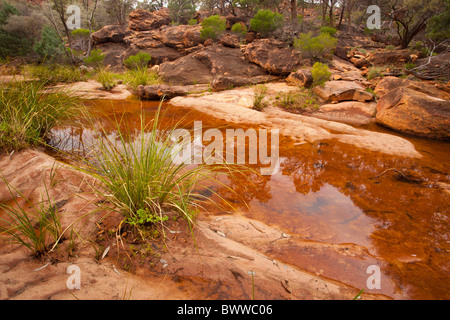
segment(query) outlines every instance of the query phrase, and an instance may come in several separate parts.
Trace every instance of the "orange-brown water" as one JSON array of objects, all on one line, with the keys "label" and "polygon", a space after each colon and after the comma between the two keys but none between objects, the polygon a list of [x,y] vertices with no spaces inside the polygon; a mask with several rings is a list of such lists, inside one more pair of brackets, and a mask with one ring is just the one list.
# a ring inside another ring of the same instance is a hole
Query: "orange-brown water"
[{"label": "orange-brown water", "polygon": [[[402,136],[412,142],[424,157],[417,159],[390,156],[358,148],[331,140],[312,143],[296,144],[288,137],[280,137],[280,172],[271,176],[260,176],[248,173],[243,177],[232,180],[224,179],[225,184],[237,192],[233,193],[218,184],[211,187],[234,205],[241,214],[284,229],[286,233],[294,234],[311,241],[334,244],[355,244],[365,248],[366,258],[350,257],[343,255],[331,255],[319,250],[309,252],[297,247],[274,250],[270,255],[284,262],[370,292],[383,294],[396,298],[423,299],[450,299],[450,237],[449,216],[450,190],[444,190],[446,184],[450,184],[450,143]],[[159,103],[131,100],[124,101],[97,101],[90,107],[101,111],[108,116],[99,117],[101,125],[113,131],[115,127],[112,115],[121,116],[128,127],[140,129],[140,111],[144,110],[147,121],[153,118]],[[202,121],[203,129],[216,128],[224,129],[237,127],[194,110],[164,105],[161,123],[167,127],[179,126],[192,129],[194,121]],[[55,137],[65,137],[60,143],[54,142],[55,146],[66,151],[82,150],[79,141],[92,138],[94,131],[73,126],[55,129]],[[381,289],[366,289],[367,266],[377,264],[381,269]],[[394,133],[378,126],[372,125],[365,128],[370,130]],[[212,214],[225,214],[222,210],[211,207]]]}]

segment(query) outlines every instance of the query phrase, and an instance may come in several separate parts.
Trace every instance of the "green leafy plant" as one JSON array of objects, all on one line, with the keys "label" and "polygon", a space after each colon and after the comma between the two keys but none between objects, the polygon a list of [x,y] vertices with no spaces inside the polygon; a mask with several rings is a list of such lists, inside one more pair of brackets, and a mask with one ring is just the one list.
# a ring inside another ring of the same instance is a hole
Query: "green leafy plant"
[{"label": "green leafy plant", "polygon": [[147,67],[151,59],[151,55],[145,52],[140,51],[135,55],[131,55],[126,59],[124,61],[124,65],[131,69],[137,69]]},{"label": "green leafy plant", "polygon": [[24,74],[32,78],[35,78],[40,80],[47,85],[52,85],[60,83],[70,83],[79,81],[83,81],[88,79],[90,75],[84,72],[79,68],[70,65],[50,64],[41,64],[39,65],[26,65],[23,69]]},{"label": "green leafy plant", "polygon": [[179,163],[173,162],[172,155],[180,151],[180,146],[172,142],[172,132],[177,129],[161,130],[159,124],[161,108],[161,103],[152,122],[146,123],[143,112],[141,116],[141,127],[137,131],[126,128],[120,120],[116,122],[117,132],[112,139],[104,129],[100,128],[102,133],[98,139],[94,141],[91,149],[92,153],[86,158],[80,170],[96,178],[101,184],[92,186],[95,191],[113,205],[114,210],[123,215],[124,222],[139,228],[147,224],[162,223],[168,219],[164,216],[171,214],[183,217],[191,224],[196,211],[207,198],[195,191],[207,187],[202,185],[202,181],[213,179],[212,172],[218,169],[217,166],[200,165],[192,168],[185,162]]},{"label": "green leafy plant", "polygon": [[66,92],[56,89],[46,90],[44,82],[14,82],[0,87],[0,151],[6,151],[19,150],[26,147],[44,144],[50,133],[50,129],[62,121],[73,117],[77,114],[77,110],[81,108],[81,103],[80,99]]},{"label": "green leafy plant", "polygon": [[319,86],[323,84],[327,81],[328,81],[332,73],[328,70],[328,66],[319,62],[315,62],[311,70],[311,72],[313,80],[313,87],[315,86]]},{"label": "green leafy plant", "polygon": [[330,35],[330,36],[334,36],[337,32],[337,29],[332,27],[324,26],[323,25],[320,29],[320,33],[326,33]]},{"label": "green leafy plant", "polygon": [[314,37],[309,33],[302,33],[299,37],[294,40],[294,47],[302,53],[306,57],[311,58],[317,60],[327,57],[335,47],[337,43],[337,39],[331,36],[327,33],[322,33],[316,37]]},{"label": "green leafy plant", "polygon": [[214,40],[218,38],[226,28],[226,20],[218,15],[213,15],[204,19],[202,23],[201,22],[202,28],[200,35],[201,39],[205,40],[208,39],[212,39]]},{"label": "green leafy plant", "polygon": [[266,107],[267,103],[266,101],[263,101],[266,96],[267,92],[267,86],[263,85],[257,85],[254,89],[254,98],[253,105],[252,109],[259,111],[261,111]]},{"label": "green leafy plant", "polygon": [[102,66],[105,56],[105,54],[103,54],[101,49],[95,49],[90,51],[90,56],[84,59],[85,63],[89,66],[99,68]]},{"label": "green leafy plant", "polygon": [[250,21],[250,25],[251,29],[262,34],[262,35],[266,36],[281,27],[284,23],[284,18],[282,14],[277,13],[267,9],[265,10],[260,10]]},{"label": "green leafy plant", "polygon": [[0,208],[7,214],[8,220],[1,218],[5,225],[0,227],[0,233],[8,235],[13,242],[23,245],[31,251],[33,255],[40,256],[46,253],[52,245],[59,241],[62,230],[57,206],[54,200],[49,194],[49,192],[45,185],[45,195],[40,202],[35,204],[29,203],[26,211],[18,202],[17,193],[20,197],[25,198],[17,189],[12,186],[2,177],[3,181],[5,182],[14,201],[14,205],[0,204]]},{"label": "green leafy plant", "polygon": [[188,22],[188,26],[189,25],[193,26],[198,24],[198,23],[197,19],[192,18],[192,20],[191,18]]},{"label": "green leafy plant", "polygon": [[384,69],[385,68],[379,67],[370,67],[368,71],[366,76],[368,80],[378,77],[382,77],[382,73]]},{"label": "green leafy plant", "polygon": [[107,70],[101,69],[97,74],[97,81],[101,83],[103,88],[107,91],[111,91],[116,85],[117,81],[116,80],[116,76],[114,73],[110,72]]},{"label": "green leafy plant", "polygon": [[40,57],[41,61],[46,60],[57,60],[64,52],[64,46],[57,33],[53,27],[47,25],[42,29],[41,34],[41,39],[35,45],[33,49]]},{"label": "green leafy plant", "polygon": [[139,68],[128,70],[123,76],[124,82],[128,85],[135,91],[139,85],[144,85],[161,84],[162,80],[159,77],[156,72],[150,70],[146,67]]},{"label": "green leafy plant", "polygon": [[239,22],[237,23],[236,23],[232,26],[231,31],[236,34],[240,37],[245,37],[248,31],[247,26],[246,28],[245,24]]}]

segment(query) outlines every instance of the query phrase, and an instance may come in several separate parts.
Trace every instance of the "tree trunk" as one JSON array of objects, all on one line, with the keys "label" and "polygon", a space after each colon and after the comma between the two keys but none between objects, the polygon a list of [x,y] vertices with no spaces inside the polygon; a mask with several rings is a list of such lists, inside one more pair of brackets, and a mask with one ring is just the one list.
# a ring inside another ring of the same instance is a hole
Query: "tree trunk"
[{"label": "tree trunk", "polygon": [[291,8],[291,19],[295,24],[297,21],[297,0],[290,0]]}]

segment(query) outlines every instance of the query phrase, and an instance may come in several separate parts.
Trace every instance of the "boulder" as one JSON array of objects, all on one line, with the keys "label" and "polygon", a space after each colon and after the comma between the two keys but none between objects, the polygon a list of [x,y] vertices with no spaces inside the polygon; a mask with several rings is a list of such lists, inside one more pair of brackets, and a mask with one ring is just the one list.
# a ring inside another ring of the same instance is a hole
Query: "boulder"
[{"label": "boulder", "polygon": [[210,86],[213,91],[218,91],[232,89],[236,87],[259,84],[260,83],[265,83],[269,81],[274,80],[275,77],[270,75],[260,75],[262,76],[257,76],[249,78],[250,77],[234,76],[220,76],[216,78],[211,81]]},{"label": "boulder", "polygon": [[164,81],[172,84],[183,85],[193,84],[200,83],[209,83],[213,78],[208,67],[203,63],[194,57],[195,52],[186,56],[180,58],[172,62],[165,62],[160,65],[159,74],[164,80]]},{"label": "boulder", "polygon": [[236,48],[240,47],[240,40],[238,36],[237,35],[225,32],[219,37],[219,42],[223,45],[227,47]]},{"label": "boulder", "polygon": [[287,82],[292,85],[304,87],[311,87],[313,80],[311,71],[308,69],[300,69],[296,71],[291,73],[286,79]]},{"label": "boulder", "polygon": [[266,76],[264,70],[258,66],[250,63],[243,59],[241,52],[238,48],[230,48],[216,44],[211,46],[205,47],[197,51],[172,62],[163,63],[160,67],[160,75],[167,81],[176,84],[182,84],[207,83],[220,76],[227,76],[232,78],[239,77],[250,79],[261,76]]},{"label": "boulder", "polygon": [[127,50],[128,46],[123,43],[109,42],[101,43],[95,46],[96,49],[100,49],[105,56],[103,63],[108,66],[110,66],[110,70],[117,72],[124,70],[123,61],[124,54]]},{"label": "boulder", "polygon": [[247,45],[245,49],[244,56],[247,61],[254,63],[262,67],[267,72],[276,75],[288,75],[292,72],[300,68],[302,65],[301,57],[297,51],[286,47],[284,43],[273,39],[259,39],[261,40],[256,40]]},{"label": "boulder", "polygon": [[167,25],[171,23],[171,19],[169,15],[169,11],[167,9],[163,9],[153,12],[148,11],[146,10],[138,9],[132,11],[129,15],[129,29],[137,31],[144,31],[156,29],[162,26]]},{"label": "boulder", "polygon": [[169,61],[173,61],[178,59],[184,55],[173,48],[168,47],[163,45],[156,47],[151,47],[145,48],[139,47],[135,45],[131,45],[126,51],[123,56],[123,60],[127,59],[131,55],[135,55],[139,52],[145,52],[151,55],[151,59],[148,65],[158,65],[165,62]]},{"label": "boulder", "polygon": [[412,61],[411,54],[407,48],[403,50],[381,51],[379,51],[372,53],[367,56],[367,61],[373,65],[376,66],[395,65],[404,64]]},{"label": "boulder", "polygon": [[181,50],[185,48],[195,47],[201,43],[200,34],[201,26],[197,25],[196,26],[184,25],[180,25],[176,26],[165,26],[161,28],[158,32],[154,32],[153,38],[159,41],[165,45],[165,46]]},{"label": "boulder", "polygon": [[438,89],[437,87],[431,84],[427,83],[423,81],[418,82],[407,79],[403,79],[391,76],[383,78],[377,85],[374,90],[379,97],[381,97],[385,94],[391,90],[401,87],[405,87],[436,97],[441,99],[450,100],[450,92]]},{"label": "boulder", "polygon": [[370,123],[375,121],[375,119],[377,104],[376,102],[372,102],[366,103],[355,101],[346,101],[338,103],[322,105],[317,112],[310,114],[315,117],[327,120],[336,121],[351,124],[365,124]]},{"label": "boulder", "polygon": [[107,25],[92,34],[92,40],[94,44],[105,43],[107,42],[120,43],[124,42],[124,38],[130,33],[126,26],[116,25]]},{"label": "boulder", "polygon": [[412,74],[420,79],[427,80],[433,80],[450,81],[450,52],[445,52],[438,55],[432,56],[429,60],[428,58],[420,59],[415,62],[417,67],[411,70],[407,70],[407,72]]},{"label": "boulder", "polygon": [[397,131],[415,136],[446,140],[450,140],[450,101],[432,96],[422,92],[417,91],[407,87],[398,87],[389,91],[378,100],[377,109],[376,122]]},{"label": "boulder", "polygon": [[200,86],[182,86],[160,85],[149,85],[145,86],[141,85],[137,87],[137,94],[140,98],[148,100],[159,100],[163,97],[170,99],[177,96],[184,96],[188,94],[193,93],[200,92],[208,90],[208,87],[206,85]]},{"label": "boulder", "polygon": [[326,101],[334,102],[343,101],[361,101],[361,102],[374,100],[374,96],[370,93],[365,91],[364,87],[360,84],[354,81],[350,81],[332,80],[333,81],[328,81],[322,86],[318,86],[314,88],[314,92],[321,98]]}]

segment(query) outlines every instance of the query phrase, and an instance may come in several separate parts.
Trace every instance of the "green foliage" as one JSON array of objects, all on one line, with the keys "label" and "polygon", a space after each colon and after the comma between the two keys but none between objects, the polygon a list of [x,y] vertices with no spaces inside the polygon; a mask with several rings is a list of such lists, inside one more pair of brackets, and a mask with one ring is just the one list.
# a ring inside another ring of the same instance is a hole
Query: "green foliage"
[{"label": "green foliage", "polygon": [[81,170],[97,179],[102,183],[94,187],[94,191],[106,199],[114,206],[114,210],[123,215],[126,222],[139,227],[147,223],[162,222],[166,220],[165,215],[169,213],[184,217],[191,223],[194,210],[205,197],[195,191],[204,186],[198,184],[205,179],[213,179],[210,173],[214,168],[204,165],[190,167],[185,162],[175,163],[171,156],[181,151],[181,147],[172,141],[172,130],[168,132],[161,130],[159,120],[161,103],[152,122],[145,121],[144,113],[141,113],[140,129],[136,130],[124,127],[120,120],[117,121],[117,134],[114,139],[109,138],[110,128],[106,129],[100,127],[101,132],[98,139],[94,140],[92,157],[84,158],[84,164]]},{"label": "green foliage", "polygon": [[408,70],[412,69],[416,67],[415,63],[411,62],[409,62],[405,64],[404,67],[407,71]]},{"label": "green foliage", "polygon": [[262,34],[262,35],[266,36],[280,27],[284,24],[284,19],[283,15],[272,11],[267,9],[268,10],[260,10],[250,21],[250,25],[251,29]]},{"label": "green foliage", "polygon": [[311,70],[311,72],[313,80],[313,86],[319,86],[323,84],[327,81],[328,81],[332,73],[328,70],[328,66],[319,62],[315,62]]},{"label": "green foliage", "polygon": [[41,256],[50,250],[51,245],[55,246],[61,238],[62,231],[58,208],[54,199],[50,197],[47,186],[45,186],[45,199],[43,195],[39,203],[33,204],[27,203],[26,212],[24,206],[20,204],[18,199],[22,198],[26,198],[20,191],[12,186],[2,177],[13,200],[13,205],[0,204],[0,208],[4,211],[8,219],[0,218],[2,222],[0,229],[1,234],[5,234],[9,235],[12,241],[16,243],[24,246],[31,251],[31,253],[37,257]]},{"label": "green foliage", "polygon": [[312,37],[311,33],[302,33],[299,37],[294,40],[294,47],[301,52],[303,56],[314,59],[318,60],[324,58],[328,56],[337,44],[337,39],[331,36],[327,33],[322,33],[316,37]]},{"label": "green foliage", "polygon": [[371,67],[366,75],[369,80],[377,77],[381,77],[382,75],[383,68],[381,67]]},{"label": "green foliage", "polygon": [[443,40],[450,39],[450,0],[446,0],[445,10],[441,13],[432,17],[427,23],[426,32],[427,36],[435,40],[441,41]]},{"label": "green foliage", "polygon": [[158,76],[156,72],[149,71],[147,67],[139,68],[132,69],[126,72],[124,76],[124,82],[128,85],[135,91],[139,85],[146,85],[161,84],[162,82]]},{"label": "green foliage", "polygon": [[50,132],[51,128],[61,121],[74,115],[76,108],[80,102],[78,98],[58,90],[45,90],[44,83],[40,82],[13,82],[9,84],[1,86],[0,91],[0,151],[7,151],[18,150],[30,146],[36,146],[44,143]]},{"label": "green foliage", "polygon": [[236,23],[232,26],[231,31],[241,37],[245,37],[248,31],[247,26],[246,28],[245,24],[239,22],[237,23]]},{"label": "green foliage", "polygon": [[150,224],[161,223],[168,220],[168,216],[166,215],[159,216],[150,212],[148,208],[143,209],[141,208],[139,209],[138,209],[135,216],[132,216],[127,219],[126,222],[131,225],[136,226],[141,226],[145,224]]},{"label": "green foliage", "polygon": [[384,48],[387,50],[395,50],[395,46],[393,45],[388,45]]},{"label": "green foliage", "polygon": [[59,37],[56,31],[51,26],[47,25],[42,29],[41,36],[41,40],[35,44],[33,50],[40,56],[41,60],[57,60],[59,56],[63,55],[64,46]]},{"label": "green foliage", "polygon": [[74,29],[71,33],[72,36],[78,38],[82,38],[89,37],[89,33],[90,33],[88,29],[85,29],[81,28],[79,29]]},{"label": "green foliage", "polygon": [[32,78],[36,78],[41,80],[50,85],[61,83],[70,83],[87,80],[90,74],[85,74],[82,70],[74,66],[70,65],[48,64],[42,64],[40,65],[28,65],[24,67],[24,74]]},{"label": "green foliage", "polygon": [[195,13],[196,9],[195,4],[195,0],[168,0],[167,7],[169,10],[169,14],[171,19],[176,25],[188,22],[192,18]]},{"label": "green foliage", "polygon": [[201,39],[205,40],[206,39],[212,39],[214,40],[218,38],[226,28],[226,20],[218,15],[213,15],[204,19],[201,25],[202,25],[202,29],[200,35]]},{"label": "green foliage", "polygon": [[85,58],[84,61],[88,66],[92,66],[98,68],[102,66],[105,56],[105,54],[103,54],[101,49],[93,49],[95,50],[91,50],[89,57]]},{"label": "green foliage", "polygon": [[131,55],[126,59],[124,61],[124,65],[128,67],[130,69],[137,69],[147,67],[148,63],[151,59],[151,55],[145,52],[140,51],[135,55]]},{"label": "green foliage", "polygon": [[254,98],[253,105],[252,109],[259,111],[261,111],[266,107],[267,103],[266,101],[263,101],[266,96],[267,92],[267,86],[263,85],[257,85],[254,89]]},{"label": "green foliage", "polygon": [[337,32],[337,29],[332,27],[324,26],[323,25],[320,29],[320,33],[326,33],[330,35],[330,36],[334,36]]},{"label": "green foliage", "polygon": [[107,91],[111,91],[116,85],[116,78],[115,74],[106,70],[102,69],[97,73],[97,81],[102,84],[102,87]]},{"label": "green foliage", "polygon": [[193,26],[198,24],[198,23],[197,19],[191,18],[193,19],[188,20],[188,25],[189,25]]}]

